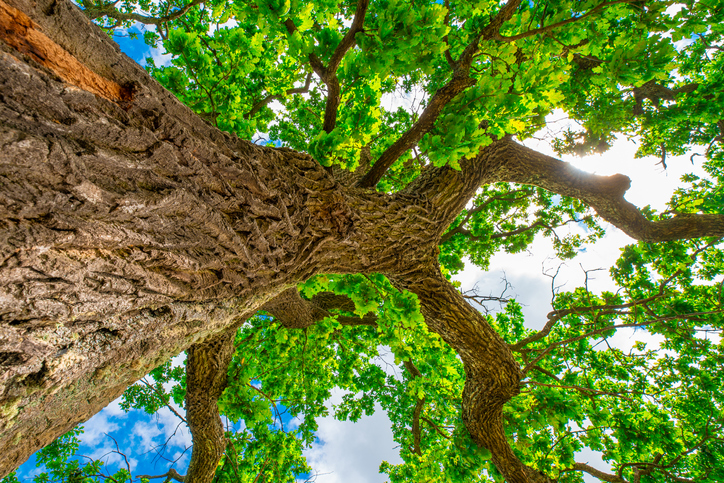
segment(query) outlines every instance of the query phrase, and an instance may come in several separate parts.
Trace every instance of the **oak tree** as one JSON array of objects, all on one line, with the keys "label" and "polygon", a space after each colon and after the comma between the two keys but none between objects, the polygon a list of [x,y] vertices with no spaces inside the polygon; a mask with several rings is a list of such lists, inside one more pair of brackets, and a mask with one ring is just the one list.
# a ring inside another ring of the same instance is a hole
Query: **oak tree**
[{"label": "oak tree", "polygon": [[[125,401],[152,411],[176,397],[195,441],[187,475],[170,472],[164,477],[192,481],[288,481],[306,469],[299,452],[313,437],[316,421],[333,386],[349,390],[338,416],[355,420],[379,403],[389,414],[404,463],[383,466],[391,481],[581,481],[583,472],[608,483],[713,481],[724,479],[723,347],[716,337],[722,327],[722,315],[724,131],[723,5],[715,0],[555,0],[545,1],[251,0],[133,1],[0,0],[0,205],[2,220],[0,251],[0,474],[6,475],[36,451],[94,414],[152,369],[156,382],[130,388]],[[583,287],[558,295],[541,331],[527,328],[514,301],[496,316],[482,314],[449,280],[468,263],[485,268],[494,253],[523,251],[537,235],[550,237],[561,258],[602,237],[604,220],[634,238],[610,272],[620,289],[596,294]],[[580,125],[552,139],[558,153],[604,152],[618,135],[637,139],[640,157],[656,155],[664,168],[669,157],[695,148],[708,177],[688,176],[664,213],[627,203],[628,177],[588,174],[520,143],[541,129],[554,109]],[[172,55],[170,64],[140,68],[103,33],[135,22],[148,26],[143,39]],[[635,328],[665,337],[660,348],[637,345],[630,353],[604,344],[620,328]],[[97,466],[63,467],[73,432],[45,453],[62,475],[93,479]],[[287,433],[269,424],[277,403],[304,417],[299,429]],[[401,378],[388,377],[373,361],[380,344],[388,346],[403,369]],[[613,474],[575,459],[583,447],[602,452]],[[164,362],[185,349],[188,353],[184,379]],[[246,426],[245,433],[224,434],[219,411]],[[571,223],[586,227],[588,237],[559,235],[557,229]],[[264,132],[276,143],[262,146],[249,140]],[[412,99],[412,106],[395,107],[391,98]],[[178,380],[172,395],[159,384]]]}]

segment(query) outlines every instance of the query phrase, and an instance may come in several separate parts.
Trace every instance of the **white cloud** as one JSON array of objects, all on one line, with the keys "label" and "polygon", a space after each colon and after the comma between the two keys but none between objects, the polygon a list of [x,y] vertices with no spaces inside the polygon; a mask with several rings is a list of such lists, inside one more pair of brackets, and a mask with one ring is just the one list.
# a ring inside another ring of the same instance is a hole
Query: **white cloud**
[{"label": "white cloud", "polygon": [[396,92],[383,94],[381,98],[381,107],[389,111],[395,112],[400,106],[409,112],[416,112],[420,110],[423,105],[427,102],[428,96],[424,89],[418,86],[414,86],[412,90],[408,93],[399,88]]},{"label": "white cloud", "polygon": [[[304,451],[309,464],[318,475],[315,481],[319,483],[372,483],[385,481],[385,475],[379,474],[378,467],[383,460],[395,464],[402,463],[392,438],[391,425],[386,413],[377,405],[373,416],[363,416],[357,423],[337,421],[331,416],[318,419],[317,441],[312,448]],[[327,404],[338,404],[342,399],[343,391],[334,391]]]},{"label": "white cloud", "polygon": [[111,418],[115,418],[124,415],[118,404],[120,400],[115,400],[105,409],[98,413],[85,423],[83,424],[84,428],[84,432],[79,437],[82,444],[92,447],[101,445],[103,441],[108,439],[106,434],[117,431],[121,427],[118,422],[111,421]]},{"label": "white cloud", "polygon": [[[136,445],[144,451],[153,451],[167,441],[167,452],[181,447],[181,450],[192,444],[192,440],[190,432],[185,424],[167,408],[164,407],[154,414],[136,422],[133,428],[132,433],[137,441]],[[183,415],[184,411],[182,408],[174,407],[176,411]]]},{"label": "white cloud", "polygon": [[150,57],[152,58],[156,67],[165,67],[171,65],[171,61],[173,57],[170,53],[163,51],[161,47],[157,48],[149,49],[149,54],[145,55],[141,65],[146,66],[147,64],[145,58]]},{"label": "white cloud", "polygon": [[[484,271],[467,262],[465,270],[454,278],[462,283],[462,290],[468,290],[476,286],[481,295],[500,295],[504,288],[503,275],[512,286],[506,294],[522,304],[527,327],[540,329],[546,321],[546,314],[550,311],[551,291],[551,279],[545,276],[542,272],[555,273],[557,266],[562,263],[555,282],[563,290],[571,290],[585,283],[585,270],[604,269],[589,273],[588,286],[595,294],[605,290],[615,291],[616,287],[608,272],[619,256],[621,248],[636,241],[611,225],[603,222],[607,234],[596,243],[588,246],[575,259],[562,262],[552,257],[554,250],[549,240],[539,237],[532,243],[527,252],[515,254],[499,253],[491,258],[489,270]],[[637,145],[632,141],[619,138],[609,151],[602,154],[583,157],[563,156],[563,160],[584,171],[606,176],[621,173],[631,177],[631,187],[624,197],[636,206],[643,207],[648,205],[659,211],[664,211],[672,193],[681,185],[681,176],[687,173],[693,173],[701,177],[707,177],[700,165],[693,165],[687,155],[667,158],[667,167],[665,171],[656,158],[634,159]],[[546,135],[533,139],[526,140],[524,144],[543,153],[557,157],[549,143],[541,139]],[[548,116],[549,123],[555,120],[555,129],[575,128],[561,111]],[[585,234],[578,225],[570,224],[557,230],[559,234],[577,233]],[[627,347],[631,344],[629,335],[622,334],[617,340]]]}]

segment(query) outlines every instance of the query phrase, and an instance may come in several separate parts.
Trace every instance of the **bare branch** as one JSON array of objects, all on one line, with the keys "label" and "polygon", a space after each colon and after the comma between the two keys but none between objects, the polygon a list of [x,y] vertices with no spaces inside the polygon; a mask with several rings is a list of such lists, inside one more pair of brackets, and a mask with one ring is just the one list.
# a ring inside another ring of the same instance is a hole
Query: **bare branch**
[{"label": "bare branch", "polygon": [[568,315],[588,313],[594,311],[603,311],[607,314],[615,313],[620,310],[636,307],[653,301],[665,296],[662,285],[659,294],[632,302],[624,304],[577,307],[550,312],[547,317],[548,321],[544,327],[536,333],[514,344],[509,345],[512,351],[519,351],[526,346],[544,338],[549,334],[557,322]]},{"label": "bare branch", "polygon": [[[555,348],[575,342],[596,335],[613,330],[623,328],[641,328],[656,323],[667,321],[689,319],[696,316],[711,315],[721,313],[721,310],[714,311],[698,312],[661,317],[657,317],[643,322],[623,324],[612,324],[596,329],[587,332],[581,335],[569,338],[551,345],[540,351],[540,354],[523,369],[524,375],[549,353]],[[603,311],[601,315],[631,315],[631,312]]]}]

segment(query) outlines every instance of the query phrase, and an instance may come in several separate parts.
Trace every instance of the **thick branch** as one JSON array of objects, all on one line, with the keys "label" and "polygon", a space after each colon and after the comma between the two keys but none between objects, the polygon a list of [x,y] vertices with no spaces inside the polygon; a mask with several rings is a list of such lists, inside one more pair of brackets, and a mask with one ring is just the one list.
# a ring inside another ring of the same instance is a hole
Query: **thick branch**
[{"label": "thick branch", "polygon": [[358,0],[353,21],[349,29],[333,53],[326,69],[328,75],[335,75],[338,68],[345,55],[356,43],[355,37],[357,33],[362,31],[364,20],[369,4],[369,0]]},{"label": "thick branch", "polygon": [[486,27],[467,46],[457,61],[453,62],[453,78],[435,93],[419,118],[405,133],[382,154],[369,171],[358,183],[358,187],[369,188],[374,187],[397,159],[410,149],[427,133],[431,130],[436,120],[446,105],[459,94],[469,87],[475,84],[475,80],[469,77],[469,73],[475,53],[479,51],[479,41],[497,34],[504,22],[510,19],[520,4],[521,0],[509,0],[501,9]]},{"label": "thick branch", "polygon": [[[432,251],[426,203],[411,204],[410,198],[342,189],[312,157],[290,150],[256,146],[225,134],[202,121],[153,80],[75,6],[64,0],[0,0],[0,165],[2,242],[0,246],[0,351],[5,362],[0,373],[0,476],[7,474],[38,449],[96,413],[155,366],[209,336],[236,326],[279,292],[317,273],[403,272]],[[49,340],[46,331],[65,327]]]},{"label": "thick branch", "polygon": [[[339,104],[341,100],[341,88],[336,73],[339,66],[345,55],[355,44],[355,35],[363,29],[364,18],[369,5],[369,0],[358,0],[352,25],[336,48],[326,67],[320,58],[314,53],[309,54],[310,65],[327,87],[327,98],[323,126],[325,132],[329,133],[335,128]],[[284,24],[291,35],[299,30],[291,19],[287,19]]]},{"label": "thick branch", "polygon": [[454,98],[468,87],[474,85],[475,81],[466,76],[454,77],[444,86],[435,93],[421,115],[417,122],[386,150],[382,154],[363,178],[359,181],[358,186],[365,188],[374,187],[397,159],[419,142],[423,135],[429,132],[445,106]]},{"label": "thick branch", "polygon": [[262,307],[263,310],[272,314],[281,325],[287,328],[302,328],[310,326],[327,316],[328,312],[301,298],[296,287],[291,287],[280,294]]},{"label": "thick branch", "polygon": [[186,404],[187,420],[193,439],[193,450],[186,480],[195,483],[208,483],[212,481],[217,466],[223,454],[226,444],[223,427],[216,402],[227,385],[227,370],[233,355],[233,345],[235,330],[231,330],[189,348],[187,352],[187,385]]},{"label": "thick branch", "polygon": [[466,381],[463,396],[463,420],[474,441],[492,452],[494,463],[510,483],[546,482],[548,478],[523,464],[512,451],[504,432],[502,420],[502,408],[506,401],[518,393],[521,371],[504,341],[478,312],[469,305],[462,296],[439,272],[437,267],[429,266],[403,279],[393,279],[394,284],[418,295],[426,323],[431,330],[437,333],[459,353],[465,367]]},{"label": "thick branch", "polygon": [[[342,295],[336,295],[330,292],[322,292],[317,294],[310,300],[302,299],[296,288],[292,287],[286,290],[263,306],[263,310],[273,315],[281,325],[287,328],[302,328],[310,326],[333,314],[332,310],[338,310],[352,313],[355,309],[354,303],[347,297]],[[376,325],[376,314],[367,314],[361,318],[353,316],[338,315],[337,320],[343,325]]]},{"label": "thick branch", "polygon": [[535,151],[506,138],[493,144],[498,144],[495,155],[492,159],[484,153],[478,157],[480,163],[486,164],[495,163],[494,181],[507,181],[538,186],[555,193],[580,199],[595,209],[600,216],[620,229],[633,238],[648,242],[657,242],[711,236],[724,236],[724,215],[714,214],[678,214],[670,219],[651,221],[646,218],[638,208],[624,199],[624,195],[630,186],[630,179],[623,175],[601,176],[580,171],[567,163]]},{"label": "thick branch", "polygon": [[[405,187],[403,193],[431,201],[434,205],[434,225],[439,228],[441,234],[457,217],[477,191],[481,185],[495,181],[496,172],[500,163],[504,163],[507,150],[507,143],[496,142],[480,150],[480,154],[476,158],[460,160],[461,170],[456,170],[448,166],[438,167],[428,165],[419,176]],[[482,208],[477,206],[471,212]]]}]

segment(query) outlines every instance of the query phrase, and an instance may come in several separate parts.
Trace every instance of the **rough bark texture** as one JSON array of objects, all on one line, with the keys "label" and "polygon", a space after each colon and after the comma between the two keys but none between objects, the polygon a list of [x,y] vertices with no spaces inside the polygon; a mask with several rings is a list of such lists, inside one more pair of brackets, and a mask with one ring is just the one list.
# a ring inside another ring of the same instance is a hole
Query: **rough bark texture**
[{"label": "rough bark texture", "polygon": [[[510,482],[543,482],[546,478],[523,465],[511,450],[502,428],[502,407],[519,389],[520,369],[500,337],[441,275],[436,266],[437,245],[443,232],[484,182],[509,181],[532,184],[586,201],[604,217],[634,237],[651,241],[724,234],[722,216],[685,216],[652,224],[623,199],[628,178],[590,176],[506,139],[495,142],[474,158],[461,161],[462,170],[429,167],[400,194],[387,195],[363,188],[345,187],[309,156],[289,150],[260,147],[227,135],[202,121],[155,82],[66,0],[0,0],[0,456],[0,477],[14,469],[38,449],[97,412],[154,367],[191,346],[189,358],[198,362],[189,377],[203,381],[204,394],[189,393],[190,421],[198,417],[198,440],[209,443],[192,463],[191,473],[210,475],[222,441],[213,402],[218,396],[230,333],[261,307],[277,315],[289,328],[309,325],[337,307],[347,311],[350,302],[324,293],[309,302],[300,298],[293,286],[316,273],[382,273],[419,296],[427,323],[461,355],[467,375],[462,412],[474,440],[491,450],[495,464]],[[519,2],[511,0],[496,19],[511,15]],[[380,179],[380,166],[367,179]]]},{"label": "rough bark texture", "polygon": [[218,410],[217,401],[227,385],[227,370],[234,352],[233,344],[235,331],[231,330],[190,347],[187,351],[187,373],[186,416],[193,440],[192,456],[185,480],[191,483],[207,483],[212,481],[218,464],[223,454],[226,444],[222,422]]},{"label": "rough bark texture", "polygon": [[609,176],[592,175],[579,170],[569,164],[537,152],[507,139],[499,142],[499,156],[505,159],[505,163],[499,165],[492,177],[494,181],[508,181],[539,186],[553,192],[583,200],[596,210],[599,215],[635,239],[651,242],[667,241],[706,236],[724,236],[724,215],[693,214],[679,214],[668,220],[649,221],[636,206],[625,200],[624,195],[630,186],[630,180],[627,176],[620,174]]},{"label": "rough bark texture", "polygon": [[492,452],[493,462],[510,483],[547,482],[547,478],[523,464],[512,451],[504,432],[502,420],[502,407],[508,400],[519,393],[519,384],[522,373],[507,345],[485,320],[440,273],[438,267],[430,266],[404,280],[395,280],[396,286],[415,292],[420,299],[423,314],[428,327],[439,335],[459,353],[465,369],[466,380],[463,396],[463,420],[474,441]]},{"label": "rough bark texture", "polygon": [[[264,148],[233,138],[204,123],[151,79],[71,4],[50,2],[12,4],[32,18],[35,26],[91,71],[117,84],[134,86],[133,101],[119,103],[86,91],[4,42],[0,54],[0,216],[2,224],[0,254],[0,331],[0,432],[0,474],[6,474],[39,448],[104,407],[129,385],[160,363],[210,335],[238,324],[278,293],[317,272],[404,271],[434,252],[422,221],[427,208],[410,199],[363,192],[348,193],[308,156],[290,151]],[[381,228],[380,217],[391,223]]]},{"label": "rough bark texture", "polygon": [[356,306],[348,297],[328,292],[322,292],[315,295],[311,301],[302,299],[296,288],[296,286],[285,291],[263,306],[263,310],[270,313],[283,326],[287,328],[301,328],[308,327],[337,312],[337,320],[343,325],[376,325],[376,315],[370,313],[361,318],[357,316],[338,315],[339,311],[346,312],[354,312]]}]

